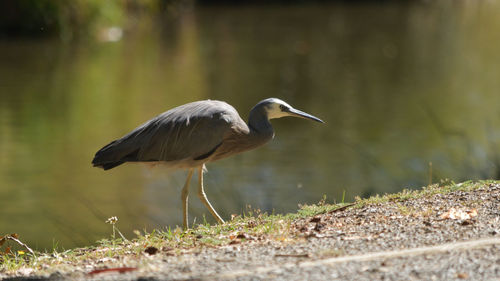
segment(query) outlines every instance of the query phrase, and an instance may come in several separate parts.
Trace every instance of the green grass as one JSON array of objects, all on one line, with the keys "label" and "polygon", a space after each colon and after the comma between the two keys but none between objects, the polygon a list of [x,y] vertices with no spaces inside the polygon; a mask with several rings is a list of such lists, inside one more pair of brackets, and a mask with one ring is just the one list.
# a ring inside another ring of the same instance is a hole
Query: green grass
[{"label": "green grass", "polygon": [[421,189],[417,190],[413,190],[405,189],[400,192],[392,194],[376,195],[369,198],[362,199],[356,196],[355,203],[355,207],[360,208],[365,206],[369,204],[381,204],[389,202],[401,202],[412,199],[417,199],[419,198],[432,196],[436,194],[444,194],[456,191],[471,191],[490,184],[498,184],[500,181],[490,180],[484,180],[480,181],[468,181],[461,183],[457,184],[452,181],[444,181],[440,184],[434,184],[426,186]]},{"label": "green grass", "polygon": [[439,194],[444,194],[455,191],[470,191],[500,182],[488,180],[490,181],[469,181],[458,184],[449,181],[431,185],[418,190],[406,190],[393,194],[378,195],[363,199],[358,198],[352,203],[327,204],[325,198],[316,204],[302,205],[296,213],[283,215],[277,214],[267,214],[250,208],[241,216],[236,216],[232,220],[220,225],[211,225],[205,222],[185,231],[179,228],[160,230],[155,230],[150,233],[135,231],[136,238],[128,240],[117,238],[119,223],[115,221],[111,234],[111,238],[99,240],[97,246],[59,251],[54,250],[50,253],[21,254],[17,252],[0,255],[0,273],[13,272],[22,268],[34,269],[38,274],[45,274],[73,266],[77,267],[92,261],[96,261],[106,258],[120,258],[127,257],[129,261],[134,260],[140,261],[146,248],[153,247],[173,255],[179,255],[182,251],[200,247],[213,247],[235,243],[243,243],[249,241],[292,241],[296,239],[301,239],[292,228],[294,221],[345,208],[360,208],[373,204],[382,204],[390,202],[395,202],[401,206],[402,213],[411,213],[412,210],[407,210],[398,202]]}]

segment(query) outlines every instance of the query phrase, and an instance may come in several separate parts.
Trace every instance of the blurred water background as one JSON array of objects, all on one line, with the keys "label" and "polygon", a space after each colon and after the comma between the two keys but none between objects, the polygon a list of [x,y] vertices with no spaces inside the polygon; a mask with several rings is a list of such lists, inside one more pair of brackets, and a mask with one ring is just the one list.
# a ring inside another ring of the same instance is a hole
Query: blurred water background
[{"label": "blurred water background", "polygon": [[[174,1],[4,1],[0,15],[0,233],[19,233],[23,241],[38,249],[50,249],[55,245],[66,247],[89,245],[111,233],[110,226],[103,223],[108,217],[119,216],[118,228],[130,239],[133,230],[173,227],[182,223],[180,192],[186,172],[166,172],[161,169],[150,170],[140,165],[124,165],[107,172],[91,167],[90,160],[99,148],[161,112],[184,103],[205,99],[224,100],[233,105],[246,121],[250,107],[265,97],[277,97],[326,121],[324,125],[293,118],[273,120],[276,138],[262,148],[208,165],[205,183],[208,197],[224,218],[244,212],[249,207],[275,213],[293,212],[301,204],[318,202],[325,194],[328,202],[351,201],[355,197],[419,187],[444,179],[457,180],[500,178],[500,4],[496,1],[356,1],[304,3],[238,4]],[[215,222],[192,192],[190,203],[190,220]]]}]

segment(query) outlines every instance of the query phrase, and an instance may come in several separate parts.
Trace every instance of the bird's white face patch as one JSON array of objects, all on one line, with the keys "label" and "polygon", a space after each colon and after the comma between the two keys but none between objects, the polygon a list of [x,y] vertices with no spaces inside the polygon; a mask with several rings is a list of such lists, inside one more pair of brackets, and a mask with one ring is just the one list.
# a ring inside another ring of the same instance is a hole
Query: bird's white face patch
[{"label": "bird's white face patch", "polygon": [[267,113],[268,115],[268,119],[272,119],[279,118],[287,116],[290,116],[289,112],[283,111],[282,107],[283,108],[287,108],[288,109],[292,108],[290,105],[283,101],[275,98],[271,98],[273,99],[270,99],[270,103],[266,106]]}]

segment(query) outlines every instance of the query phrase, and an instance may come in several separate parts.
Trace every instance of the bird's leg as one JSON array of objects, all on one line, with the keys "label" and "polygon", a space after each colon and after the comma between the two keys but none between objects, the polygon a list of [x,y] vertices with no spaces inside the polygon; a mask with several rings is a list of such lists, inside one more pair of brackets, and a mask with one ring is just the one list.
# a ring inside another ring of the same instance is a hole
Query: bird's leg
[{"label": "bird's leg", "polygon": [[212,206],[208,200],[204,191],[203,182],[203,171],[204,165],[202,165],[199,169],[199,184],[198,195],[200,199],[211,213],[216,220],[220,223],[224,223],[224,221],[218,214]]},{"label": "bird's leg", "polygon": [[192,177],[194,170],[195,169],[190,169],[189,168],[187,177],[186,182],[181,192],[181,197],[183,208],[183,228],[186,229],[188,228],[188,197],[190,181]]}]

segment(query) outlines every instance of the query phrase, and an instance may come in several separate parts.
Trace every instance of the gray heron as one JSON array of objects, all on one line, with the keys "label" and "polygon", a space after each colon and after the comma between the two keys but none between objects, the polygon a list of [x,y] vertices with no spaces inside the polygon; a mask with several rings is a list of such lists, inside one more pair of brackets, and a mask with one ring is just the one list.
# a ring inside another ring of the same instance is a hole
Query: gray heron
[{"label": "gray heron", "polygon": [[182,189],[181,196],[183,208],[183,228],[188,228],[188,194],[190,182],[196,168],[198,172],[198,196],[216,220],[220,223],[225,223],[209,202],[205,193],[203,183],[203,173],[205,164],[239,153],[259,147],[274,138],[274,130],[268,120],[287,116],[298,117],[324,123],[321,119],[296,109],[280,99],[274,98],[268,98],[257,103],[250,111],[248,124],[243,121],[234,107],[223,101],[209,100],[192,102],[176,107],[161,114],[146,122],[119,139],[113,141],[98,151],[92,162],[93,166],[108,170],[127,162],[161,162],[169,167],[187,169],[187,179]]}]

